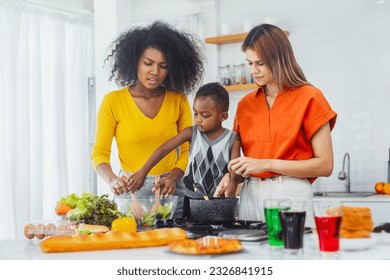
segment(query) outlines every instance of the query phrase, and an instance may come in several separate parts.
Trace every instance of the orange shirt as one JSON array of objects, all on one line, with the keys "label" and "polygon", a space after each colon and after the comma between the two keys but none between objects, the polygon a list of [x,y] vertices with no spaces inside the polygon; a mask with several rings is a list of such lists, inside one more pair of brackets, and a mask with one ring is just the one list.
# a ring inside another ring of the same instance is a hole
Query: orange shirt
[{"label": "orange shirt", "polygon": [[[310,141],[315,132],[324,124],[330,120],[331,131],[335,124],[337,114],[333,111],[320,90],[310,85],[305,85],[298,88],[285,91],[278,94],[275,99],[271,110],[269,110],[262,86],[243,97],[238,104],[234,124],[233,130],[237,132],[241,139],[243,154],[248,157],[262,159],[302,160],[312,158],[313,153]],[[281,175],[270,172],[262,172],[264,173],[252,174],[252,176],[264,178]],[[316,178],[309,178],[312,183]]]}]

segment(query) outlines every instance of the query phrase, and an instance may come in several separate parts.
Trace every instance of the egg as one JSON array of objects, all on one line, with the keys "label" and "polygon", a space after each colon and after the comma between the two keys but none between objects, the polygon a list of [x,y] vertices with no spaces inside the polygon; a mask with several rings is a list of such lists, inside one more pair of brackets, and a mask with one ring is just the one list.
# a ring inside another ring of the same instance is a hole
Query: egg
[{"label": "egg", "polygon": [[24,227],[24,234],[26,237],[26,238],[30,239],[34,238],[35,234],[34,233],[35,228],[34,224],[30,224],[32,223],[28,224]]},{"label": "egg", "polygon": [[42,239],[45,238],[45,234],[44,232],[45,226],[42,224],[38,224],[35,228],[35,235],[38,239]]},{"label": "egg", "polygon": [[66,230],[67,228],[66,233],[66,234],[71,235],[75,234],[76,228],[77,227],[73,224],[68,224]]},{"label": "egg", "polygon": [[45,231],[46,237],[49,236],[53,235],[56,231],[56,226],[52,223],[50,223],[46,225],[44,229]]},{"label": "egg", "polygon": [[61,224],[57,226],[57,230],[56,234],[60,234],[61,235],[65,234],[67,230],[67,226],[65,224]]}]

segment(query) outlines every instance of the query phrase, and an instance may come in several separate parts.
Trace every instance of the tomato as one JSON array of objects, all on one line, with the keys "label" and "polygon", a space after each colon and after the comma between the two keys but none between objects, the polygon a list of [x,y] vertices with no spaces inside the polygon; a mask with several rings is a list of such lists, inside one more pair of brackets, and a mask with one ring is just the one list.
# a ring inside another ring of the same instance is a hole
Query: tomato
[{"label": "tomato", "polygon": [[116,219],[112,222],[111,229],[114,230],[125,232],[136,232],[137,227],[135,219],[132,217],[122,217],[124,218],[120,218]]}]

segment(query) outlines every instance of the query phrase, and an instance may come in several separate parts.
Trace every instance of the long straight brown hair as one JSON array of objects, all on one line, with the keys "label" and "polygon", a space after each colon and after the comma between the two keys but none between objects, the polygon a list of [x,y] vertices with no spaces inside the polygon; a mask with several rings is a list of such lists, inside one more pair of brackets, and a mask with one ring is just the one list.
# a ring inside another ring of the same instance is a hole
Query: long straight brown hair
[{"label": "long straight brown hair", "polygon": [[254,50],[257,55],[264,61],[265,65],[269,68],[273,75],[274,81],[279,90],[285,90],[293,88],[296,88],[309,83],[300,67],[296,61],[291,44],[290,44],[289,40],[283,30],[276,26],[268,24],[263,24],[255,27],[249,32],[242,45],[241,48],[244,53],[248,48]]}]

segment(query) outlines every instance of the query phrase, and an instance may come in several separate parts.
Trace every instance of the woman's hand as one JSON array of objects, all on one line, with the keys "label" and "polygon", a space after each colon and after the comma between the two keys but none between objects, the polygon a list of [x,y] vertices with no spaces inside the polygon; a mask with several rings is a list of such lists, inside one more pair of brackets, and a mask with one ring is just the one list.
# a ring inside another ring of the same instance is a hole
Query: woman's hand
[{"label": "woman's hand", "polygon": [[245,178],[250,176],[250,174],[254,174],[259,173],[266,171],[267,171],[265,166],[267,162],[266,160],[255,159],[247,157],[238,157],[238,158],[231,160],[228,165],[228,169],[233,172]]},{"label": "woman's hand", "polygon": [[140,170],[131,175],[128,179],[128,185],[129,191],[133,193],[140,190],[142,187],[144,182],[147,175],[148,174],[145,174]]},{"label": "woman's hand", "polygon": [[118,177],[111,181],[109,183],[111,191],[117,196],[118,196],[129,191],[128,184],[128,178],[125,176],[120,176],[122,177]]}]

